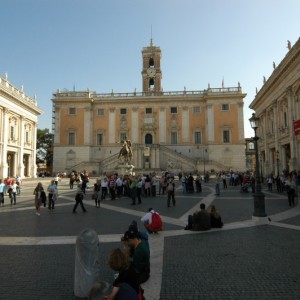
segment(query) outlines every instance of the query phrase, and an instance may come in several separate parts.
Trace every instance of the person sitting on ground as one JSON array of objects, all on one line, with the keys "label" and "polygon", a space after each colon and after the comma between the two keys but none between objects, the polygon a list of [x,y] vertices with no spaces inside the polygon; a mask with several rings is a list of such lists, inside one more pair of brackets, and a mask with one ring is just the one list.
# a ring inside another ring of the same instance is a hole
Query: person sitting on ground
[{"label": "person sitting on ground", "polygon": [[124,240],[127,241],[129,247],[135,248],[134,249],[134,250],[132,258],[132,264],[134,269],[137,273],[138,274],[139,284],[146,282],[149,279],[150,275],[150,255],[149,250],[146,245],[140,238],[137,231],[127,231],[124,236]]},{"label": "person sitting on ground", "polygon": [[211,227],[214,228],[221,228],[223,227],[223,223],[221,219],[221,217],[216,208],[215,205],[211,205],[210,208],[211,223]]},{"label": "person sitting on ground", "polygon": [[[108,263],[111,269],[118,272],[113,284],[113,289],[110,295],[103,298],[109,300],[112,299],[135,299],[134,297],[138,295],[141,291],[138,275],[130,262],[127,254],[120,249],[116,248],[111,251]],[[130,294],[133,298],[126,298],[124,293],[123,297],[120,297],[120,287],[122,283],[128,284],[134,291],[134,293],[131,292]]]},{"label": "person sitting on ground", "polygon": [[141,222],[143,222],[146,229],[147,229],[148,233],[158,233],[158,232],[163,230],[163,225],[162,220],[158,212],[154,211],[153,208],[149,208],[148,212],[141,218]]},{"label": "person sitting on ground", "polygon": [[206,207],[204,203],[201,203],[200,206],[200,211],[196,211],[193,215],[189,215],[188,218],[188,224],[185,228],[186,230],[201,231],[207,230],[211,229],[211,218],[210,213],[206,211]]}]

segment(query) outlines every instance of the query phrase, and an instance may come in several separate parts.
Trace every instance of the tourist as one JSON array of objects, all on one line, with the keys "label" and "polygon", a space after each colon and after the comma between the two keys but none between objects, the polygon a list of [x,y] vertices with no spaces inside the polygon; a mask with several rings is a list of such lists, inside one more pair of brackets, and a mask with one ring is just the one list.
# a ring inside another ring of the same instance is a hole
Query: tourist
[{"label": "tourist", "polygon": [[217,174],[216,176],[215,191],[215,195],[219,196],[220,194],[220,190],[221,178],[221,174]]},{"label": "tourist", "polygon": [[142,189],[143,183],[142,178],[139,178],[136,185],[136,195],[138,200],[138,204],[140,204],[143,202],[141,201]]},{"label": "tourist", "polygon": [[175,188],[174,177],[172,176],[170,177],[169,178],[167,182],[167,189],[166,187],[167,193],[167,206],[170,207],[170,204],[172,198],[172,203],[174,207],[176,203],[175,200]]},{"label": "tourist", "polygon": [[108,192],[108,181],[106,175],[101,181],[101,200],[105,200],[106,196]]},{"label": "tourist", "polygon": [[195,179],[196,191],[197,193],[202,192],[201,177],[198,173]]},{"label": "tourist", "polygon": [[6,191],[6,186],[2,179],[0,179],[0,206],[4,206],[4,195]]},{"label": "tourist", "polygon": [[163,230],[163,223],[161,218],[158,212],[154,211],[153,208],[149,208],[148,212],[141,218],[141,221],[144,225],[148,233],[158,233],[158,232]]},{"label": "tourist", "polygon": [[48,193],[48,209],[51,210],[49,211],[54,210],[55,202],[57,198],[57,185],[56,185],[54,180],[51,180],[51,182],[47,189]]},{"label": "tourist", "polygon": [[41,182],[39,182],[34,190],[33,194],[35,195],[35,201],[36,215],[40,216],[40,208],[42,200],[42,193],[45,193],[44,190],[43,186]]},{"label": "tourist", "polygon": [[101,194],[100,196],[101,190],[101,184],[100,179],[97,179],[96,183],[94,185],[94,191],[93,196],[92,196],[95,201],[95,206],[99,208],[100,208],[100,204]]},{"label": "tourist", "polygon": [[[110,254],[108,263],[111,269],[117,272],[116,277],[113,283],[113,289],[110,295],[109,295],[104,299],[114,299],[119,292],[120,286],[122,283],[126,283],[134,289],[135,293],[133,296],[137,296],[140,291],[140,286],[138,273],[135,271],[134,266],[130,261],[127,253],[118,248],[112,250]],[[133,299],[135,298],[130,298]]]},{"label": "tourist", "polygon": [[72,171],[70,174],[69,183],[70,189],[73,189],[74,185],[75,177],[75,173]]},{"label": "tourist", "polygon": [[17,175],[16,177],[17,191],[17,195],[20,195],[21,193],[21,189],[22,181],[21,177]]},{"label": "tourist", "polygon": [[137,180],[135,176],[132,176],[130,179],[130,192],[131,198],[132,200],[131,205],[135,205],[136,203],[137,187]]},{"label": "tourist", "polygon": [[223,172],[222,176],[221,176],[223,184],[223,189],[227,189],[227,181],[226,174]]},{"label": "tourist", "polygon": [[78,184],[76,193],[75,198],[76,203],[75,204],[73,208],[73,213],[76,213],[77,206],[80,204],[81,207],[83,212],[86,212],[86,210],[83,203],[84,193],[83,195],[82,186],[79,184]]},{"label": "tourist", "polygon": [[295,196],[296,184],[294,179],[292,175],[288,175],[285,181],[285,188],[287,192],[288,198],[289,206],[295,206]]},{"label": "tourist", "polygon": [[143,243],[138,234],[136,231],[127,231],[124,236],[124,239],[128,241],[129,246],[134,248],[134,251],[132,259],[132,264],[134,269],[138,275],[138,280],[139,284],[146,282],[149,279],[150,275],[150,256],[149,251],[145,243]]},{"label": "tourist", "polygon": [[196,211],[193,215],[189,215],[188,218],[188,224],[185,228],[186,230],[201,231],[207,230],[211,229],[211,217],[210,213],[206,211],[206,207],[204,203],[201,203],[200,206],[200,211]]},{"label": "tourist", "polygon": [[146,197],[150,197],[151,195],[151,179],[147,173],[145,180],[144,180],[145,196]]},{"label": "tourist", "polygon": [[12,204],[16,205],[16,201],[17,189],[17,185],[13,179],[11,182],[11,183],[8,188],[7,192],[8,192],[11,204],[12,206]]},{"label": "tourist", "polygon": [[221,228],[223,227],[223,223],[221,219],[221,217],[215,206],[216,205],[211,205],[209,211],[210,211],[211,221],[211,227],[214,228]]}]

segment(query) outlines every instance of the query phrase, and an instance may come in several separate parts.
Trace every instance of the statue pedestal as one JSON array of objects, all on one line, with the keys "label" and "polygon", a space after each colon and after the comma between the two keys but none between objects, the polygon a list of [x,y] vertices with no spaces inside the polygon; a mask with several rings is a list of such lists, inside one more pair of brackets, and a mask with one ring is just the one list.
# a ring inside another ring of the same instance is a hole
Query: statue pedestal
[{"label": "statue pedestal", "polygon": [[132,175],[134,174],[133,169],[134,171],[134,166],[124,162],[123,163],[119,163],[119,169],[121,170],[121,174],[124,175]]}]

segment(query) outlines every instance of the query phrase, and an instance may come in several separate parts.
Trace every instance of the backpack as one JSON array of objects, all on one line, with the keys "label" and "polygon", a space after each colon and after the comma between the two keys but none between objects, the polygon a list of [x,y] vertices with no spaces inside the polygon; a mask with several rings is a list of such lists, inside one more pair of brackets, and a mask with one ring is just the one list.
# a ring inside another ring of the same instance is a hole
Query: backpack
[{"label": "backpack", "polygon": [[152,215],[152,219],[151,228],[152,228],[156,231],[161,231],[163,226],[161,217],[160,216],[157,212],[151,213]]}]

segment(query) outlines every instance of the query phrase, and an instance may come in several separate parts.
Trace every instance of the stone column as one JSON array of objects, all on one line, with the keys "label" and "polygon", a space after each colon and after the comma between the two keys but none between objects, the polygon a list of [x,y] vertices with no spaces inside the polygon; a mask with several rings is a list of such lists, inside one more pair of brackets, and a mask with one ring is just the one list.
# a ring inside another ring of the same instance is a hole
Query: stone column
[{"label": "stone column", "polygon": [[[17,170],[17,175],[19,175],[22,179],[24,176],[24,167],[23,160],[24,152],[24,148],[25,142],[24,144],[25,136],[25,126],[24,117],[21,116],[20,119],[20,140],[18,157],[19,161],[18,162]],[[34,147],[35,149],[37,148],[35,147]]]},{"label": "stone column", "polygon": [[161,107],[159,111],[159,142],[165,144],[166,142],[166,111],[165,107]]},{"label": "stone column", "polygon": [[189,132],[189,108],[186,106],[184,106],[182,112],[182,142],[185,143],[189,143],[190,139]]},{"label": "stone column", "polygon": [[2,172],[1,176],[2,178],[7,177],[8,173],[7,154],[8,132],[9,134],[9,119],[8,114],[9,110],[7,109],[3,109],[2,116],[2,125],[1,123],[3,138],[2,157],[1,159],[2,163]]},{"label": "stone column", "polygon": [[110,144],[114,144],[116,143],[115,132],[115,118],[116,120],[115,112],[115,108],[110,108],[109,111],[109,118],[108,135],[108,140]]},{"label": "stone column", "polygon": [[209,120],[209,122],[206,122],[207,126],[207,129],[208,143],[214,143],[215,139],[214,134],[214,113],[213,106],[212,104],[208,104],[207,107],[207,120]]},{"label": "stone column", "polygon": [[54,144],[60,144],[60,108],[56,106],[54,106],[55,110],[55,131],[53,132],[54,136]]},{"label": "stone column", "polygon": [[243,108],[244,104],[243,102],[239,102],[238,105],[238,138],[239,142],[245,143],[244,142],[244,119]]},{"label": "stone column", "polygon": [[37,131],[37,123],[34,123],[33,128],[33,138],[31,148],[32,146],[32,153],[29,159],[30,159],[31,172],[30,177],[36,178],[37,177],[37,173],[36,156],[36,149]]},{"label": "stone column", "polygon": [[135,107],[133,108],[132,109],[132,115],[131,124],[132,132],[131,139],[133,143],[139,143],[138,138],[139,123],[138,120],[138,109],[139,108]]},{"label": "stone column", "polygon": [[289,165],[290,165],[290,171],[295,170],[297,169],[297,165],[296,148],[295,138],[294,131],[294,126],[293,122],[295,119],[294,114],[293,98],[292,92],[292,88],[291,86],[287,89],[288,101],[288,107],[289,135],[289,139],[291,154],[291,161]]}]

